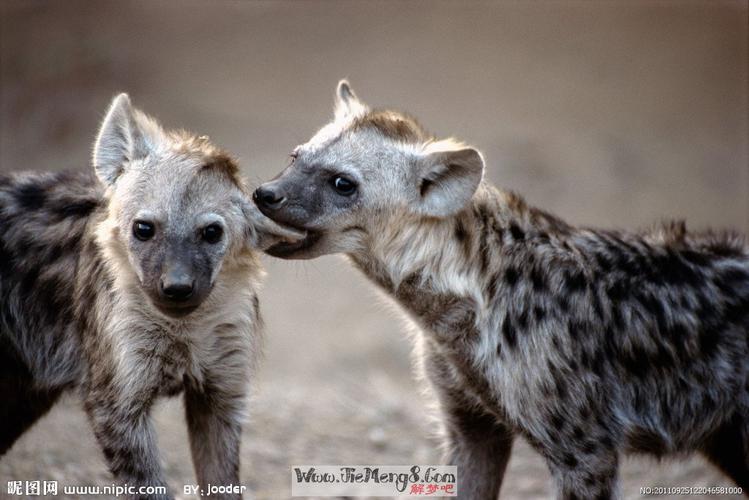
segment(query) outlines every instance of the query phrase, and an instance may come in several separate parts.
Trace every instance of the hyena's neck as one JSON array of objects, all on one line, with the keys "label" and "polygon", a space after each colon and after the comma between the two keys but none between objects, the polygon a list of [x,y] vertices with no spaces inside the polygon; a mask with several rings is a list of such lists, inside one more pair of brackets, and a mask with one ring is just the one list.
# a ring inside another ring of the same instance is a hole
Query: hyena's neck
[{"label": "hyena's neck", "polygon": [[441,308],[458,300],[475,311],[487,311],[485,305],[497,291],[492,289],[493,278],[503,267],[503,261],[510,250],[515,258],[525,252],[530,260],[535,247],[534,242],[547,242],[551,239],[563,240],[571,231],[570,226],[553,216],[528,206],[519,196],[481,184],[469,207],[456,215],[447,219],[414,220],[404,217],[401,224],[388,224],[370,235],[366,250],[350,255],[355,264],[371,279],[377,283],[418,316],[436,315]]}]

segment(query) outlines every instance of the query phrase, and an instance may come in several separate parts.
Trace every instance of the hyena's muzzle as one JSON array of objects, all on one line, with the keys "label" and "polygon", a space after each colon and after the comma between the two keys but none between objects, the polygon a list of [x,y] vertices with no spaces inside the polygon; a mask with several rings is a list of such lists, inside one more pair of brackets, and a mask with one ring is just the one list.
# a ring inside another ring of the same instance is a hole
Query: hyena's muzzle
[{"label": "hyena's muzzle", "polygon": [[304,232],[306,236],[302,239],[294,241],[283,241],[268,248],[266,252],[274,257],[285,258],[299,258],[312,257],[304,254],[318,243],[323,234],[321,228],[315,226],[320,221],[324,213],[325,201],[317,184],[316,175],[306,175],[298,170],[289,168],[274,179],[261,185],[253,194],[253,200],[262,213],[273,221],[286,227]]},{"label": "hyena's muzzle", "polygon": [[144,258],[142,262],[144,273],[144,286],[155,306],[164,313],[173,317],[180,317],[185,316],[196,310],[203,303],[210,293],[213,287],[213,269],[219,263],[213,262],[210,255],[205,255],[196,248],[183,242],[169,243],[158,249],[152,259]]}]

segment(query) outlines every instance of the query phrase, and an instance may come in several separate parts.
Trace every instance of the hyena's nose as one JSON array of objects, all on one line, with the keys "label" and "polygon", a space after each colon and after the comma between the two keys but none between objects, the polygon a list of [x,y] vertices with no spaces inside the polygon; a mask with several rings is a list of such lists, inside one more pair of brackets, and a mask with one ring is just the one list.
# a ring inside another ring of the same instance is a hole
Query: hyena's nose
[{"label": "hyena's nose", "polygon": [[193,295],[194,285],[192,281],[184,280],[173,280],[168,277],[161,280],[161,291],[163,296],[168,299],[174,301],[184,301],[188,299]]},{"label": "hyena's nose", "polygon": [[282,207],[286,203],[286,198],[277,191],[271,187],[261,186],[253,193],[253,198],[258,207],[265,209],[276,210]]}]

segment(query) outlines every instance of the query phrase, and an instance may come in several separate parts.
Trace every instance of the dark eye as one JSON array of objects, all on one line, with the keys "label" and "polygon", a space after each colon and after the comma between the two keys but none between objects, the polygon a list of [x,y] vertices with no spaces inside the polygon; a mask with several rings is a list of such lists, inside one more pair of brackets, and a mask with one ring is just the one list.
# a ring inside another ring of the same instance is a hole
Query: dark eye
[{"label": "dark eye", "polygon": [[331,181],[332,185],[336,192],[344,196],[350,196],[356,192],[357,186],[354,182],[344,177],[340,176],[335,176]]},{"label": "dark eye", "polygon": [[298,156],[298,154],[295,150],[294,152],[290,153],[290,164],[294,164]]},{"label": "dark eye", "polygon": [[155,232],[155,227],[152,223],[144,221],[135,221],[133,227],[133,233],[136,238],[142,241],[150,240],[154,236]]},{"label": "dark eye", "polygon": [[203,229],[202,234],[203,240],[210,244],[216,244],[221,240],[223,233],[222,227],[217,224],[211,224]]}]

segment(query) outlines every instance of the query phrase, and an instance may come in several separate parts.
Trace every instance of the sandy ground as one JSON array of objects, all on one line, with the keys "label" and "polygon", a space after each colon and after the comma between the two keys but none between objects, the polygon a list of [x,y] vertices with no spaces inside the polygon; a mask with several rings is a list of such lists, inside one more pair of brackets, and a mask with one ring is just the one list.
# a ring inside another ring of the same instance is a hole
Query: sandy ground
[{"label": "sandy ground", "polygon": [[[575,223],[635,228],[665,217],[686,217],[691,227],[730,226],[749,231],[749,170],[747,163],[747,5],[746,1],[676,2],[343,2],[21,2],[0,0],[0,170],[85,168],[96,125],[113,93],[127,89],[135,102],[167,123],[205,133],[240,157],[246,175],[253,183],[270,177],[286,163],[285,154],[329,119],[334,83],[345,75],[365,101],[408,109],[439,134],[454,134],[479,146],[488,158],[488,178]],[[266,358],[255,382],[256,395],[243,443],[242,479],[260,500],[290,497],[290,464],[403,464],[439,461],[425,399],[412,378],[409,341],[396,312],[341,258],[329,257],[306,263],[266,260],[269,275],[261,301],[266,323]],[[8,480],[55,479],[64,484],[111,484],[77,399],[71,396],[56,407],[0,461],[0,498]],[[659,463],[643,458],[628,458],[621,469],[626,498],[638,498],[641,486],[728,485],[728,481],[699,459]],[[155,413],[167,476],[176,491],[193,480],[180,400],[162,403]],[[540,457],[518,441],[503,487],[504,499],[550,498],[550,478]]]}]

